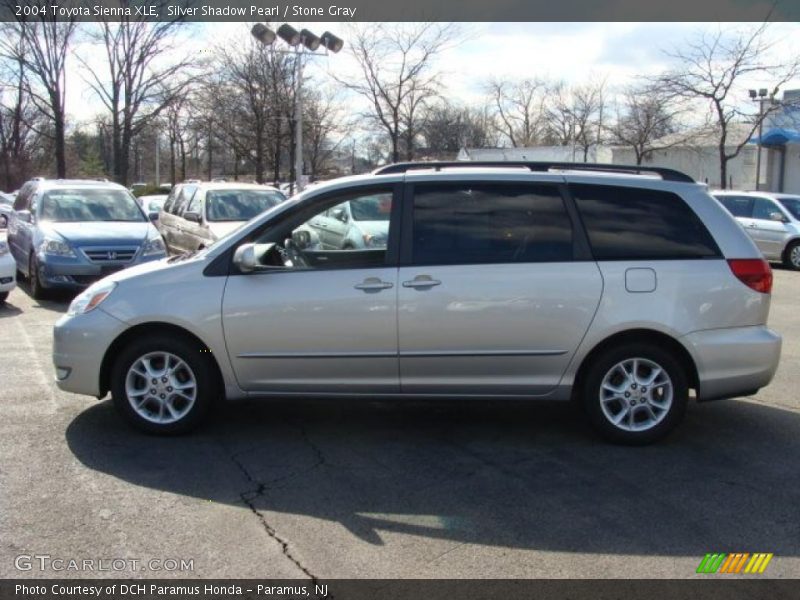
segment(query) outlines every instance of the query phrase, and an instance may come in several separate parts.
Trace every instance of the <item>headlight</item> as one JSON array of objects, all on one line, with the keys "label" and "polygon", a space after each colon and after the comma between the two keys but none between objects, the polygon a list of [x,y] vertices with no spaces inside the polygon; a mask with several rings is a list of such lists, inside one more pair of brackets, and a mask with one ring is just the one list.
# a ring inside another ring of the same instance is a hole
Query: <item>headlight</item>
[{"label": "headlight", "polygon": [[89,312],[95,308],[107,298],[118,284],[112,281],[101,281],[88,288],[74,299],[71,303],[66,314],[73,315],[84,314]]},{"label": "headlight", "polygon": [[0,241],[0,256],[2,256],[8,253],[9,252],[9,248],[8,244],[4,241]]},{"label": "headlight", "polygon": [[366,246],[370,248],[381,248],[386,247],[387,238],[382,236],[376,236],[369,234],[364,234],[363,239]]},{"label": "headlight", "polygon": [[45,239],[39,247],[40,252],[48,255],[66,257],[76,257],[75,253],[71,247],[65,242],[61,240],[51,239]]},{"label": "headlight", "polygon": [[144,244],[142,252],[142,256],[150,256],[160,254],[166,254],[165,246],[161,237],[156,237],[148,240]]}]

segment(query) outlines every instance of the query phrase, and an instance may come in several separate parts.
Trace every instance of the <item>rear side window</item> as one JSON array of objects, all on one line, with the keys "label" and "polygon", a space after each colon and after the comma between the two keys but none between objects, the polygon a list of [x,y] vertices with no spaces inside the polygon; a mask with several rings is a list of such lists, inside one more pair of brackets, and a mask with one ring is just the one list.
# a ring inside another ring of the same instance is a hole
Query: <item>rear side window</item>
[{"label": "rear side window", "polygon": [[721,255],[718,247],[706,228],[697,216],[679,196],[669,192],[636,188],[575,184],[570,187],[587,231],[595,260],[653,260],[717,258]]},{"label": "rear side window", "polygon": [[745,196],[729,196],[718,196],[717,198],[722,204],[734,217],[749,218],[752,216],[753,199]]},{"label": "rear side window", "polygon": [[458,183],[419,185],[415,186],[413,233],[413,263],[418,264],[441,264],[512,263],[569,261],[573,259],[572,225],[564,206],[563,200],[556,188],[545,186]]}]

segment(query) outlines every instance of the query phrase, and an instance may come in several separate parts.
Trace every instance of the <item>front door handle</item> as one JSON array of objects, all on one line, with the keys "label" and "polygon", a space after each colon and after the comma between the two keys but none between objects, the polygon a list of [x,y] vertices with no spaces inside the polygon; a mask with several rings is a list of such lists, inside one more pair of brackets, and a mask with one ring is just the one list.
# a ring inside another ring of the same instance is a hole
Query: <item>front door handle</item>
[{"label": "front door handle", "polygon": [[402,285],[407,288],[428,288],[442,284],[441,281],[434,279],[427,275],[419,275],[412,280],[403,282]]},{"label": "front door handle", "polygon": [[393,283],[382,281],[380,278],[374,277],[367,278],[361,283],[354,285],[355,289],[364,290],[362,291],[371,292],[392,288],[393,287]]}]

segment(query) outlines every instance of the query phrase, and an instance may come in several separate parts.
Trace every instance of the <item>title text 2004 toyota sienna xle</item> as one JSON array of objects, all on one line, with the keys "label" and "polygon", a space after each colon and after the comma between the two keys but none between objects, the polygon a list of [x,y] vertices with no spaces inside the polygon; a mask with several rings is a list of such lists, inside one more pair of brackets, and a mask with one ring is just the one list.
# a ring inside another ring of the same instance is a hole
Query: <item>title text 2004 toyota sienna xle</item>
[{"label": "title text 2004 toyota sienna xle", "polygon": [[[757,248],[726,210],[686,175],[664,169],[617,168],[597,165],[426,163],[387,166],[369,175],[346,178],[318,186],[266,212],[207,250],[129,269],[106,278],[77,297],[55,327],[53,360],[60,389],[101,397],[110,390],[116,407],[132,425],[153,433],[177,433],[195,427],[216,399],[301,396],[550,399],[580,401],[598,431],[616,442],[647,443],[661,437],[681,421],[691,389],[701,401],[752,394],[770,382],[778,363],[782,338],[766,327],[773,275]],[[375,197],[389,218],[387,245],[354,249],[325,249],[314,243],[307,223],[333,206]]]}]

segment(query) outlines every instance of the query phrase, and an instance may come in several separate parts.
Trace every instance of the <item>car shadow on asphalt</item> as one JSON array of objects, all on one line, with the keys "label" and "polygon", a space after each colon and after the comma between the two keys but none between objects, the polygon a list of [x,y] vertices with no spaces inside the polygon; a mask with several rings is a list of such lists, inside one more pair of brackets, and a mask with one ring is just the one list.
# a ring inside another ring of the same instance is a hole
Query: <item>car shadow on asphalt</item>
[{"label": "car shadow on asphalt", "polygon": [[649,447],[620,447],[599,441],[569,405],[552,403],[392,403],[285,401],[264,401],[232,405],[196,434],[171,438],[149,437],[130,430],[119,420],[109,402],[97,404],[77,416],[67,428],[66,440],[75,457],[89,468],[139,486],[265,511],[306,516],[337,522],[362,541],[383,545],[383,532],[397,532],[469,543],[540,550],[651,555],[700,555],[715,551],[758,551],[797,556],[800,525],[800,414],[743,400],[692,405],[685,423],[665,441]]},{"label": "car shadow on asphalt", "polygon": [[[39,308],[58,313],[65,313],[70,303],[77,293],[63,290],[48,290],[46,298],[37,300],[32,297],[30,287],[27,279],[18,279],[16,288],[14,293],[23,293],[27,295],[34,304],[34,307]],[[12,301],[14,296],[9,296]]]}]

